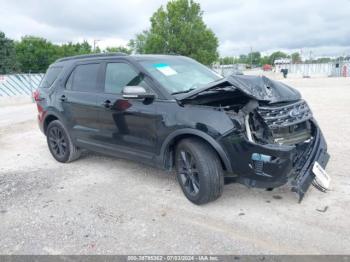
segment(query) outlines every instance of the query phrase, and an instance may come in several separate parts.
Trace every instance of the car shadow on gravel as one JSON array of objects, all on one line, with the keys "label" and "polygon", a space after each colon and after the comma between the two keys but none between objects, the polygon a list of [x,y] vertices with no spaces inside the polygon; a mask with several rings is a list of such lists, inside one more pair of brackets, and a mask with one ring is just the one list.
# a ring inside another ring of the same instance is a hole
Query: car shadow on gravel
[{"label": "car shadow on gravel", "polygon": [[[295,193],[291,192],[289,186],[284,186],[270,190],[255,188],[250,188],[237,183],[225,184],[224,189],[223,196],[214,202],[212,203],[223,202],[221,203],[227,202],[232,203],[232,201],[252,201],[252,203],[259,202],[266,204],[274,203],[276,202],[293,203],[298,204],[298,199]],[[116,165],[122,165],[123,168],[130,169],[131,173],[136,176],[138,175],[134,170],[142,170],[142,173],[146,173],[150,178],[155,177],[162,180],[169,180],[169,178],[176,183],[174,186],[178,187],[176,179],[175,171],[165,171],[126,159],[118,158],[93,152],[87,150],[82,153],[82,157],[77,161],[91,161],[91,159],[95,159],[102,165],[106,163],[111,163],[116,162]],[[210,203],[206,205],[211,205]]]}]

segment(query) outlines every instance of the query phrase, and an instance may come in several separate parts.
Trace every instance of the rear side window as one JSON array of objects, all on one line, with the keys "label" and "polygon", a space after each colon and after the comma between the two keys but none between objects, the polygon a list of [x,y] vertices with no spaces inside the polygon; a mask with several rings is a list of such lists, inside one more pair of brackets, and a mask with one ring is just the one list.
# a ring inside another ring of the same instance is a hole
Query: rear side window
[{"label": "rear side window", "polygon": [[96,92],[97,90],[97,81],[99,68],[99,64],[87,64],[83,65],[78,65],[73,71],[68,80],[66,84],[66,88],[69,89],[76,91],[87,92]]},{"label": "rear side window", "polygon": [[61,72],[62,71],[62,67],[50,67],[47,71],[45,75],[40,84],[40,88],[47,88],[51,87],[54,82],[57,78]]},{"label": "rear side window", "polygon": [[143,76],[135,71],[129,64],[123,63],[108,63],[106,68],[105,83],[105,93],[120,94],[122,91],[123,87],[128,86],[137,86],[139,85],[147,88],[146,84],[143,80]]}]

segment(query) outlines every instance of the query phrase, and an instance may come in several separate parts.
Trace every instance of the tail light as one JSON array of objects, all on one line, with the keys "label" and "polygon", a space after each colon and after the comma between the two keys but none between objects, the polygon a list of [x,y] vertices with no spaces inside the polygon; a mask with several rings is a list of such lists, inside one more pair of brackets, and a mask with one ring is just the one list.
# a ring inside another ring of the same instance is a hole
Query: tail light
[{"label": "tail light", "polygon": [[41,96],[40,98],[40,93],[38,89],[34,91],[32,95],[35,102],[36,101],[37,102],[42,100]]},{"label": "tail light", "polygon": [[[36,103],[38,111],[38,118],[39,122],[42,122],[44,118],[45,113],[43,108],[41,104],[40,103]],[[38,89],[33,92],[32,96],[35,102],[38,102],[43,100],[43,99],[40,95],[40,93]]]},{"label": "tail light", "polygon": [[40,93],[38,89],[34,91],[33,94],[33,98],[35,102],[43,101],[44,99],[41,95],[40,97]]}]

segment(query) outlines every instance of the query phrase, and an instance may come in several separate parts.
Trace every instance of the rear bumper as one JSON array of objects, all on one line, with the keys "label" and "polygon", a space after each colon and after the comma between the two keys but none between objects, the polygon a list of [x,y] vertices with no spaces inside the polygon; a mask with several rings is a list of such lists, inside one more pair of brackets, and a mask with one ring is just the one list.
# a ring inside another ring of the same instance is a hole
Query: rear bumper
[{"label": "rear bumper", "polygon": [[301,201],[315,177],[312,171],[313,165],[317,160],[324,169],[329,159],[327,151],[327,145],[321,131],[315,122],[313,122],[313,138],[310,142],[300,146],[270,145],[262,145],[249,142],[244,136],[230,135],[225,137],[220,141],[228,155],[232,165],[233,174],[237,176],[236,181],[250,187],[269,188],[273,188],[281,186],[288,183],[294,192],[298,194]]},{"label": "rear bumper", "polygon": [[44,129],[44,123],[40,115],[38,115],[37,118],[38,125],[41,132],[45,134]]},{"label": "rear bumper", "polygon": [[44,121],[46,114],[46,112],[44,111],[42,106],[37,102],[36,104],[37,106],[38,111],[37,118],[38,125],[42,133],[44,133]]}]

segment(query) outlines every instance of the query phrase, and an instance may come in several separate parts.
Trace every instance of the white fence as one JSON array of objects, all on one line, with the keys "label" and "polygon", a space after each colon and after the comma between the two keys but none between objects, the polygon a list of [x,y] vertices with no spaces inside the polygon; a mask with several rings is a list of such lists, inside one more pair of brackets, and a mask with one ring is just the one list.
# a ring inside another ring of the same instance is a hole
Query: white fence
[{"label": "white fence", "polygon": [[[0,75],[0,97],[17,96],[30,96],[34,90],[38,87],[44,75],[45,74],[11,74],[9,75]],[[333,76],[337,77],[341,76],[346,77],[350,77],[350,62],[342,62],[340,63],[307,64],[292,64],[276,65],[274,69],[275,72],[279,73],[281,68],[287,68],[291,74],[302,76]],[[215,65],[211,68],[221,75],[225,76],[245,70],[245,65],[241,64],[236,64],[232,65]]]},{"label": "white fence", "polygon": [[44,75],[45,74],[11,74],[9,75],[0,75],[0,97],[17,96],[30,96],[34,90],[38,87]]},{"label": "white fence", "polygon": [[[280,70],[284,68],[288,69],[288,73],[296,76],[303,77],[307,76],[314,77],[312,76],[333,77],[350,77],[350,62],[342,62],[340,63],[332,63],[298,64],[279,64],[275,65],[273,71],[280,74]],[[236,64],[231,65],[213,65],[212,69],[223,76],[227,76],[236,72],[245,70],[244,65]]]},{"label": "white fence", "polygon": [[275,71],[279,73],[281,69],[284,68],[288,69],[288,73],[289,73],[301,76],[324,76],[341,77],[339,76],[348,77],[349,75],[350,70],[349,72],[350,63],[347,63],[344,62],[340,63],[325,63],[303,64],[290,64],[276,65],[275,67]]},{"label": "white fence", "polygon": [[212,68],[214,71],[223,76],[225,76],[225,77],[238,72],[242,72],[246,69],[246,65],[244,64],[234,64],[230,65],[213,65]]}]

